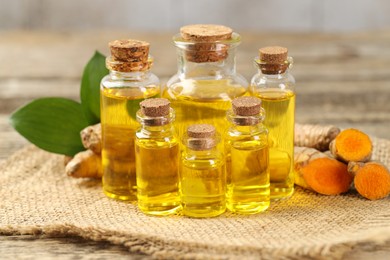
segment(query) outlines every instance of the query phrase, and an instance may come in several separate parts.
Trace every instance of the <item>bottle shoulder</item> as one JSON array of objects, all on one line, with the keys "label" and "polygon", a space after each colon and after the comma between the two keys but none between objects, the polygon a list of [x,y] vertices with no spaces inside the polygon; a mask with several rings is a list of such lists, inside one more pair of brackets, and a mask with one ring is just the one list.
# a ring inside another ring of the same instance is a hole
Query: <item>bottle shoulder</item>
[{"label": "bottle shoulder", "polygon": [[181,155],[183,165],[190,168],[213,168],[222,167],[224,164],[224,159],[222,153],[218,152],[214,152],[210,154],[203,154],[198,152],[192,151],[183,151],[182,156]]},{"label": "bottle shoulder", "polygon": [[248,84],[245,78],[241,76],[236,78],[210,79],[193,79],[189,78],[185,79],[181,79],[177,76],[173,76],[168,82],[164,94],[166,96],[173,99],[183,97],[187,97],[195,99],[231,100],[246,94],[248,90]]},{"label": "bottle shoulder", "polygon": [[141,76],[129,77],[114,77],[109,74],[104,77],[101,81],[101,88],[105,88],[132,87],[136,88],[137,87],[146,87],[150,88],[152,87],[156,88],[160,88],[160,81],[158,77],[154,74],[152,73],[148,73],[146,74]]},{"label": "bottle shoulder", "polygon": [[257,146],[264,146],[268,145],[268,129],[261,123],[251,126],[241,126],[233,124],[226,130],[225,135],[225,144],[229,146],[252,146],[252,147]]},{"label": "bottle shoulder", "polygon": [[266,142],[268,137],[268,134],[264,133],[248,134],[234,134],[230,133],[225,136],[226,141],[238,141],[242,142],[249,141],[257,140],[261,141]]},{"label": "bottle shoulder", "polygon": [[171,133],[169,134],[154,134],[150,135],[146,134],[141,131],[137,131],[135,135],[136,137],[135,139],[136,145],[146,148],[152,149],[171,148],[176,146],[178,147],[179,146],[179,142],[177,137]]},{"label": "bottle shoulder", "polygon": [[[192,82],[199,82],[200,84],[203,82],[213,82],[217,83],[219,82],[221,83],[228,82],[232,85],[235,85],[246,86],[249,84],[246,78],[239,73],[230,74],[228,75],[218,76],[214,76],[192,77],[188,77],[184,76],[180,73],[177,73],[170,77],[166,84],[168,88],[176,84],[184,83],[189,81]],[[212,74],[212,72],[209,73]]]},{"label": "bottle shoulder", "polygon": [[295,85],[295,81],[296,82],[294,77],[291,73],[287,72],[283,74],[271,75],[264,74],[260,72],[256,73],[251,79],[250,85],[253,86],[269,86],[271,87],[277,85],[283,85],[288,86],[292,89]]}]

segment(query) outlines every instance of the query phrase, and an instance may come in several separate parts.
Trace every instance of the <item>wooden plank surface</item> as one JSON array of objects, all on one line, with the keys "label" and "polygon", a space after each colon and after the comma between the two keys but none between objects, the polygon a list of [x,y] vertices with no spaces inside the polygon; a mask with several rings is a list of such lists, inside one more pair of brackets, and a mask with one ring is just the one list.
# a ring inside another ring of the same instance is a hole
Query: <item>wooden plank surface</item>
[{"label": "wooden plank surface", "polygon": [[[355,127],[375,136],[390,139],[390,31],[347,34],[265,34],[242,32],[243,41],[237,52],[237,68],[248,80],[256,71],[252,63],[259,47],[274,44],[287,46],[295,62],[292,72],[297,80],[297,104],[296,117],[298,122],[333,124],[343,127]],[[28,143],[11,128],[8,121],[9,115],[18,107],[38,97],[57,96],[78,99],[80,79],[83,67],[95,49],[107,54],[106,43],[112,39],[123,38],[137,38],[152,42],[151,51],[155,59],[153,70],[161,79],[164,84],[176,71],[176,54],[171,39],[173,32],[153,34],[105,31],[67,32],[50,33],[46,32],[10,31],[0,33],[0,161]],[[126,257],[128,253],[125,248],[103,243],[88,242],[77,238],[33,240],[31,236],[0,237],[0,255],[10,258],[50,258],[55,257],[89,259],[120,257]],[[344,259],[364,259],[359,257],[368,255],[373,259],[383,259],[390,254],[390,246],[374,250],[362,247],[352,248],[350,253]],[[136,260],[143,255],[131,254]],[[56,251],[60,246],[62,250]]]},{"label": "wooden plank surface", "polygon": [[[171,0],[158,1],[150,0],[126,0],[106,1],[76,0],[58,1],[54,4],[52,0],[27,1],[23,0],[0,0],[0,29],[14,29],[18,28],[33,29],[49,29],[53,30],[64,29],[122,28],[160,31],[165,30],[174,30],[182,25],[202,22],[224,24],[239,30],[245,28],[264,31],[278,30],[285,31],[291,30],[308,31],[347,31],[380,28],[386,28],[390,22],[388,12],[390,8],[390,2],[385,0],[328,0],[324,1],[314,0],[299,0],[289,1],[283,0],[263,1],[253,0],[249,1],[225,0],[199,0],[195,1]],[[145,19],[145,17],[153,17],[153,19]]]}]

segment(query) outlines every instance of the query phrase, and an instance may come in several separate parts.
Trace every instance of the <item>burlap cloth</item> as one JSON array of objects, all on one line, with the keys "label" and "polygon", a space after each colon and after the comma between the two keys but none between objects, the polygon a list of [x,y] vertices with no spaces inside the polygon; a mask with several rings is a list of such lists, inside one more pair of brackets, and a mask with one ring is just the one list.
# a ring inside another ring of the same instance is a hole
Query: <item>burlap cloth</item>
[{"label": "burlap cloth", "polygon": [[[365,244],[374,246],[390,243],[390,198],[372,202],[362,198],[352,191],[348,195],[336,196],[321,196],[298,188],[291,199],[273,204],[267,212],[258,215],[242,216],[226,213],[219,217],[210,219],[193,219],[181,216],[161,217],[150,217],[139,212],[136,205],[108,199],[102,192],[100,181],[72,179],[64,175],[63,157],[42,151],[32,146],[27,146],[0,164],[0,234],[6,235],[17,234],[33,234],[54,237],[78,236],[97,241],[105,241],[123,245],[133,252],[141,252],[159,258],[196,258],[200,259],[229,258],[301,259],[306,258],[338,258],[355,246]],[[374,158],[390,166],[390,141],[374,138]]]}]

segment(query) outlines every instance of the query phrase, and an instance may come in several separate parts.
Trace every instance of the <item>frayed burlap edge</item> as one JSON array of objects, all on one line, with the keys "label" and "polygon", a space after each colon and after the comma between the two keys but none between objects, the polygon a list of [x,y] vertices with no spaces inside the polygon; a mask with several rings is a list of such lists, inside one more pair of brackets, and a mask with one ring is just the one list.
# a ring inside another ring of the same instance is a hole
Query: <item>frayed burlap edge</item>
[{"label": "frayed burlap edge", "polygon": [[71,225],[54,225],[42,227],[27,226],[0,228],[0,234],[5,235],[33,235],[37,237],[57,238],[64,237],[77,237],[98,242],[108,242],[117,245],[121,245],[127,248],[130,252],[141,253],[152,256],[157,259],[229,259],[241,257],[248,259],[291,259],[296,260],[304,258],[309,259],[339,259],[356,247],[364,246],[365,250],[372,251],[386,245],[390,245],[390,228],[374,230],[369,233],[362,233],[356,240],[339,243],[332,243],[309,247],[272,249],[263,248],[243,247],[225,247],[193,243],[162,240],[157,238],[140,235],[125,234],[114,231],[105,230],[93,228],[88,229],[84,229]]}]

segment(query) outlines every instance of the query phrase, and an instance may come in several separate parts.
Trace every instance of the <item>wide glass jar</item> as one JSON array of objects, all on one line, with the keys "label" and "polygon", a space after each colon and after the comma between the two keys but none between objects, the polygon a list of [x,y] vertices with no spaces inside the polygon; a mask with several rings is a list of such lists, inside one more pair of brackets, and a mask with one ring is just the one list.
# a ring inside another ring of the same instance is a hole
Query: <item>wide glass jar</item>
[{"label": "wide glass jar", "polygon": [[163,96],[171,101],[172,106],[176,112],[176,128],[181,138],[189,125],[203,123],[211,124],[216,127],[218,132],[224,132],[228,126],[226,119],[226,111],[231,107],[231,100],[237,97],[245,95],[247,91],[248,84],[245,78],[236,72],[236,50],[241,40],[240,34],[234,33],[229,27],[215,25],[189,25],[181,28],[181,33],[177,34],[173,38],[177,51],[178,71],[168,82],[164,92]]}]

